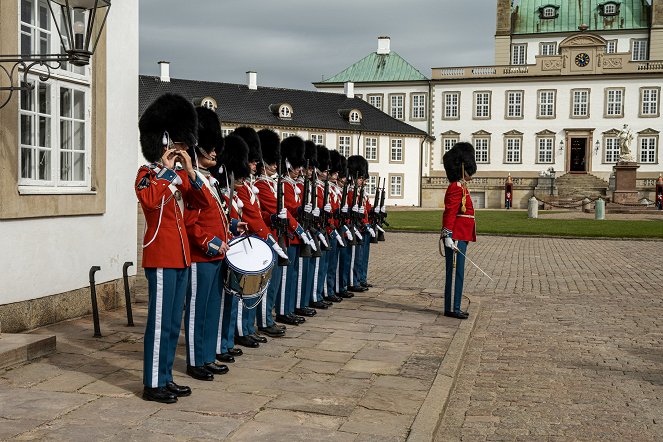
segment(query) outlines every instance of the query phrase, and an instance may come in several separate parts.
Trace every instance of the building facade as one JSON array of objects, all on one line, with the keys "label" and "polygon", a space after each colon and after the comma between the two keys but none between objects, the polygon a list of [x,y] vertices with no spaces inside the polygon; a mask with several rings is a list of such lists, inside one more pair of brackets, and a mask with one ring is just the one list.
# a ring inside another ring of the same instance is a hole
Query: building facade
[{"label": "building facade", "polygon": [[[138,4],[128,0],[115,0],[112,5],[104,31],[90,65],[83,67],[68,65],[53,71],[49,81],[40,81],[38,67],[27,78],[35,87],[14,97],[0,111],[0,152],[0,239],[5,251],[0,258],[4,276],[0,292],[0,324],[4,332],[19,331],[90,313],[90,302],[88,272],[93,265],[101,266],[96,278],[100,307],[117,307],[122,301],[122,263],[136,259],[136,240],[135,197],[131,184],[135,176],[137,128],[136,121],[138,91],[135,79],[138,74]],[[60,53],[60,41],[45,0],[9,0],[1,2],[0,54]],[[134,266],[129,273],[136,275]]]}]

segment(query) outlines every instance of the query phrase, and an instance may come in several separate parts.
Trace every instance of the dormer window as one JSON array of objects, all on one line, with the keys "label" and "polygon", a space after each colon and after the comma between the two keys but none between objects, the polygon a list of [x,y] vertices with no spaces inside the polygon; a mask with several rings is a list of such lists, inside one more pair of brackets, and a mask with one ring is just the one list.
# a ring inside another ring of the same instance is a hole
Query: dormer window
[{"label": "dormer window", "polygon": [[558,11],[560,7],[555,5],[547,5],[538,9],[540,19],[554,19],[558,17],[559,15]]},{"label": "dormer window", "polygon": [[293,109],[291,105],[287,103],[280,103],[278,104],[273,104],[269,106],[270,112],[276,116],[280,119],[288,120],[292,119]]},{"label": "dormer window", "polygon": [[600,15],[605,16],[615,16],[619,14],[620,4],[621,3],[615,2],[610,1],[605,3],[598,5]]},{"label": "dormer window", "polygon": [[360,124],[362,116],[359,110],[353,109],[349,114],[349,122],[352,124]]},{"label": "dormer window", "polygon": [[209,97],[204,97],[206,98],[203,98],[200,105],[208,109],[215,111],[218,107],[216,102],[213,98]]}]

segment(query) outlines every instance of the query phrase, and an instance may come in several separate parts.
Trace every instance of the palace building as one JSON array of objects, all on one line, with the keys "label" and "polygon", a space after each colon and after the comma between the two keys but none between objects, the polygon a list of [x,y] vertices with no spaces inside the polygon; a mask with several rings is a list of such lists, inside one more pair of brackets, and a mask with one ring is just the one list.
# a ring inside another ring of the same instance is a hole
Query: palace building
[{"label": "palace building", "polygon": [[414,73],[402,78],[380,78],[385,69],[404,59],[390,50],[388,37],[379,38],[377,51],[331,78],[314,84],[321,91],[338,91],[346,81],[354,82],[355,91],[371,104],[380,107],[393,116],[427,131],[435,140],[424,154],[421,173],[422,206],[440,207],[447,184],[441,157],[456,141],[471,141],[475,147],[479,171],[471,186],[479,207],[504,208],[504,181],[510,173],[514,183],[514,207],[526,207],[528,199],[533,195],[561,200],[578,200],[584,197],[611,196],[611,175],[619,156],[618,135],[627,124],[634,136],[630,149],[638,163],[637,186],[641,197],[653,200],[654,182],[663,168],[663,155],[659,146],[660,133],[663,129],[663,117],[660,110],[663,79],[663,0],[596,1],[592,0],[498,0],[494,66],[435,67],[429,79]]}]

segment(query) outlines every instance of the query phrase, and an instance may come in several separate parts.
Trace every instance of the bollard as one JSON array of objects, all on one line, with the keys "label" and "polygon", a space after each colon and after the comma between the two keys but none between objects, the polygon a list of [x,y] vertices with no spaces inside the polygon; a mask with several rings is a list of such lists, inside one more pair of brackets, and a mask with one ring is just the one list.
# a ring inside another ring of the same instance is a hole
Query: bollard
[{"label": "bollard", "polygon": [[534,219],[538,218],[538,201],[535,197],[531,197],[528,201],[528,218],[534,218]]},{"label": "bollard", "polygon": [[133,327],[134,325],[132,313],[131,299],[128,279],[128,275],[127,271],[129,267],[133,266],[133,262],[125,262],[123,266],[123,278],[124,284],[125,300],[127,315],[128,326]]},{"label": "bollard", "polygon": [[583,213],[590,213],[591,211],[591,202],[589,198],[585,197],[582,201],[582,209]]},{"label": "bollard", "polygon": [[89,273],[89,277],[91,296],[93,318],[94,328],[94,337],[101,337],[98,306],[96,296],[95,273],[101,269],[100,266],[91,266]]},{"label": "bollard", "polygon": [[595,205],[595,220],[605,220],[605,201],[601,198],[600,198],[596,200]]}]

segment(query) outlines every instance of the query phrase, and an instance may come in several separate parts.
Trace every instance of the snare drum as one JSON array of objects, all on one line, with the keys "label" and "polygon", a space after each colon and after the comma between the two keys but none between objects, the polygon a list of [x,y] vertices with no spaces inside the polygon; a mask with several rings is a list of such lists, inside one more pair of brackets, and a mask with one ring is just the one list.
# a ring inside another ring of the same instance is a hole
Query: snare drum
[{"label": "snare drum", "polygon": [[251,236],[247,238],[243,237],[234,239],[229,242],[229,250],[226,254],[225,260],[228,268],[225,284],[225,290],[243,299],[250,299],[259,298],[266,292],[276,258],[272,249],[267,242],[256,236]]}]

